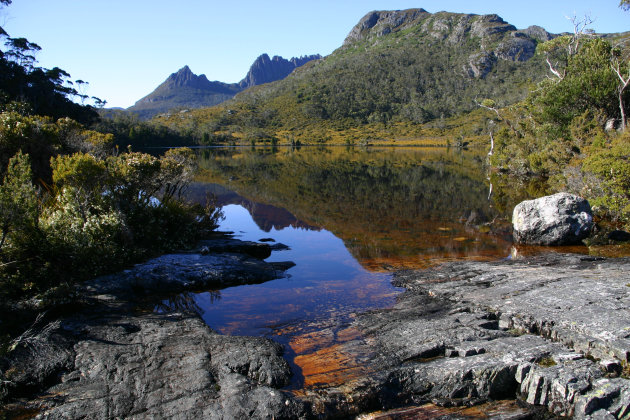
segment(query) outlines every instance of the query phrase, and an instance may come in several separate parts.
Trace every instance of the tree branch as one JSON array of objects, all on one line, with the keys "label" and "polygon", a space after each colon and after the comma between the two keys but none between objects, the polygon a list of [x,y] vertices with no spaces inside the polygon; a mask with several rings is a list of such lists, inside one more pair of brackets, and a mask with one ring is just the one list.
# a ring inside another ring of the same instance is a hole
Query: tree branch
[{"label": "tree branch", "polygon": [[546,57],[546,61],[549,67],[549,69],[559,80],[563,80],[564,79],[564,75],[562,74],[554,68],[548,57]]}]

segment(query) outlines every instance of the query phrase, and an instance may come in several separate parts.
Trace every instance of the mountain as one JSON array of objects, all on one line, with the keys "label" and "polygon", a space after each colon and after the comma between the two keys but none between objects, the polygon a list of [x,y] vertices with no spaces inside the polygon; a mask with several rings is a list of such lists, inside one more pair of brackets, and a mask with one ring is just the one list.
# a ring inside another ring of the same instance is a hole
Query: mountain
[{"label": "mountain", "polygon": [[238,85],[219,82],[210,82],[205,75],[195,75],[187,65],[178,71],[172,74],[151,93],[138,101],[129,110],[139,115],[142,119],[149,118],[159,113],[165,112],[173,108],[181,107],[190,108],[197,108],[205,106],[213,106],[231,98],[241,90]]},{"label": "mountain", "polygon": [[[549,73],[543,56],[535,53],[537,45],[556,36],[535,25],[521,31],[495,14],[487,15],[462,14],[445,12],[430,13],[423,9],[393,10],[369,12],[351,29],[342,46],[326,57],[298,68],[283,80],[248,89],[221,107],[230,112],[204,111],[189,115],[198,131],[209,126],[216,127],[215,132],[244,132],[265,130],[271,136],[300,136],[311,141],[326,141],[337,133],[377,124],[388,127],[407,126],[435,121],[437,125],[446,118],[460,115],[478,109],[477,101],[490,97],[501,107],[523,100],[533,86]],[[166,124],[176,127],[179,122],[166,120]]]},{"label": "mountain", "polygon": [[213,106],[230,99],[237,93],[253,86],[282,79],[292,72],[296,68],[312,60],[321,58],[321,55],[311,55],[287,60],[276,55],[271,60],[267,54],[263,54],[254,61],[246,77],[240,82],[229,84],[216,81],[209,81],[205,75],[195,75],[187,65],[172,74],[150,94],[139,100],[128,110],[138,114],[142,119],[146,119],[174,108],[197,108]]},{"label": "mountain", "polygon": [[322,58],[320,54],[300,57],[287,60],[279,56],[274,56],[271,60],[267,54],[261,54],[252,65],[247,75],[239,84],[241,88],[246,89],[250,87],[283,79],[287,76],[294,70],[310,61]]}]

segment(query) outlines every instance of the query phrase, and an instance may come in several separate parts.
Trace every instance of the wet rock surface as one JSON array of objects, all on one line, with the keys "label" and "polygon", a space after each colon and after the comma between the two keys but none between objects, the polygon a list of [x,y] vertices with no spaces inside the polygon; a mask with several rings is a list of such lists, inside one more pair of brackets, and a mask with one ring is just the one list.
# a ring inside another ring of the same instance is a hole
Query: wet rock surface
[{"label": "wet rock surface", "polygon": [[630,259],[607,260],[581,256],[556,254],[520,261],[451,263],[432,270],[399,272],[395,277],[395,284],[408,288],[394,308],[361,315],[357,321],[379,355],[376,362],[381,376],[380,384],[387,383],[387,391],[409,404],[436,403],[443,406],[476,404],[482,402],[516,397],[533,406],[543,407],[550,413],[578,418],[622,418],[630,409],[630,381],[619,376],[622,365],[627,367],[630,345]]},{"label": "wet rock surface", "polygon": [[[553,254],[514,261],[449,263],[430,270],[396,272],[393,283],[406,288],[393,307],[355,315],[354,322],[343,329],[352,339],[336,345],[334,355],[362,355],[360,373],[328,384],[312,382],[303,389],[288,389],[292,376],[281,346],[264,338],[222,336],[210,330],[196,314],[179,308],[162,313],[138,310],[139,306],[120,302],[127,289],[87,285],[92,292],[77,315],[48,323],[16,349],[8,366],[6,358],[0,366],[14,396],[37,397],[24,405],[29,409],[38,408],[41,418],[268,418],[344,418],[361,414],[366,418],[413,418],[417,416],[448,418],[542,418],[555,415],[579,418],[625,418],[630,412],[630,383],[625,374],[630,356],[630,259],[605,259],[574,255]],[[225,254],[224,274],[234,269],[233,254]],[[347,367],[342,357],[335,366],[340,372]],[[391,415],[382,411],[397,408]]]}]

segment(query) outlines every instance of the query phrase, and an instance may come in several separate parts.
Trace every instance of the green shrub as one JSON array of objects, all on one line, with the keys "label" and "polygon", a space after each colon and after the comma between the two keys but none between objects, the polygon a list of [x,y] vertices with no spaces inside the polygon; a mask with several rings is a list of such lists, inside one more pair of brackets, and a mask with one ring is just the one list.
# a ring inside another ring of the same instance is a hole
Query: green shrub
[{"label": "green shrub", "polygon": [[96,274],[109,266],[118,266],[123,258],[123,252],[125,244],[122,238],[125,227],[122,215],[114,209],[102,207],[96,204],[92,204],[86,207],[85,197],[76,187],[66,186],[57,195],[53,203],[45,209],[40,219],[40,227],[46,237],[49,253],[60,258],[65,262],[62,270],[67,272],[71,275],[82,277]]},{"label": "green shrub", "polygon": [[630,133],[617,137],[610,147],[599,149],[594,149],[588,157],[584,160],[583,171],[589,174],[593,175],[591,183],[587,186],[586,190],[592,205],[608,216],[630,226],[630,157],[628,153],[630,149]]},{"label": "green shrub", "polygon": [[16,297],[26,294],[45,293],[61,285],[113,270],[142,257],[191,245],[202,236],[216,228],[221,212],[211,203],[206,207],[181,202],[181,194],[194,173],[196,157],[190,149],[170,150],[160,158],[136,152],[102,158],[81,152],[53,157],[50,162],[52,184],[43,193],[38,191],[32,183],[32,174],[28,155],[18,152],[10,161],[4,181],[0,187],[0,295]]}]

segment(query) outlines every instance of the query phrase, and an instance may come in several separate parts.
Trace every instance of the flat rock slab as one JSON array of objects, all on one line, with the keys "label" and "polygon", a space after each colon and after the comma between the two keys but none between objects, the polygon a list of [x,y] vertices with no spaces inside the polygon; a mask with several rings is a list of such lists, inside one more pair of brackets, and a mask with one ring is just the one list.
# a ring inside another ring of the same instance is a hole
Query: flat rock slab
[{"label": "flat rock slab", "polygon": [[260,283],[281,277],[286,269],[294,263],[268,263],[260,259],[245,254],[235,253],[203,254],[197,253],[181,253],[164,255],[135,266],[131,269],[114,275],[104,276],[84,284],[85,291],[89,295],[114,295],[118,298],[127,299],[133,299],[139,296],[175,293],[188,290],[219,289],[231,286]]},{"label": "flat rock slab", "polygon": [[620,418],[630,411],[630,381],[616,377],[628,362],[630,346],[630,259],[606,260],[582,256],[554,254],[521,261],[449,263],[434,269],[396,273],[394,283],[407,289],[393,308],[361,315],[356,320],[380,355],[377,361],[390,391],[409,403],[437,402],[441,405],[466,404],[519,396],[529,404],[545,407],[555,414],[580,418],[598,418],[604,415]]},{"label": "flat rock slab", "polygon": [[48,389],[40,399],[42,411],[40,418],[54,419],[85,418],[260,418],[275,416],[279,418],[293,418],[300,415],[304,408],[289,395],[276,389],[289,382],[290,372],[287,362],[282,358],[282,349],[276,344],[263,338],[228,337],[215,334],[198,317],[177,313],[167,315],[151,314],[129,317],[101,317],[97,323],[95,319],[74,320],[60,326],[68,332],[78,335],[80,327],[82,336],[73,347],[73,361],[69,369],[61,375],[59,384]]},{"label": "flat rock slab", "polygon": [[623,362],[630,362],[630,259],[605,260],[584,256],[553,254],[543,258],[492,263],[474,262],[448,264],[433,270],[421,272],[403,272],[396,275],[395,284],[414,290],[423,290],[427,293],[488,310],[496,315],[499,321],[499,327],[540,335],[566,344],[577,350],[600,359],[616,358]]}]

